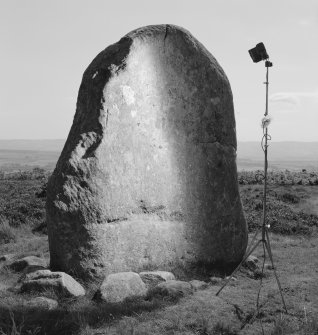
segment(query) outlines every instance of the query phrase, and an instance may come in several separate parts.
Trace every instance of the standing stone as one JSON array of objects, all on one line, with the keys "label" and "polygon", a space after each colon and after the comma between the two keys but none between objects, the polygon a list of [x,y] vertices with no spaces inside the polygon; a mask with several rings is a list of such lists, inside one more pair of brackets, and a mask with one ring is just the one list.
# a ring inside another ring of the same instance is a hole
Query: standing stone
[{"label": "standing stone", "polygon": [[54,172],[48,184],[47,197],[47,219],[52,269],[74,273],[84,278],[92,278],[123,271],[141,271],[147,268],[167,269],[175,264],[203,263],[208,264],[235,265],[242,259],[247,243],[247,231],[238,190],[236,163],[236,137],[232,93],[227,77],[214,57],[187,30],[171,25],[157,25],[138,29],[123,37],[119,42],[108,47],[95,58],[84,73],[78,96],[76,112],[71,130]]}]

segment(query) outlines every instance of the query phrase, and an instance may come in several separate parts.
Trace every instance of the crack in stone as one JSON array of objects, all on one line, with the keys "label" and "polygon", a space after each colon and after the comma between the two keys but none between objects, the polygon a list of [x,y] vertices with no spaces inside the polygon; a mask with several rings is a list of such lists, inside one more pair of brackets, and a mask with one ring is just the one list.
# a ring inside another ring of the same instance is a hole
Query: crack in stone
[{"label": "crack in stone", "polygon": [[163,43],[164,41],[164,49],[165,47],[165,43],[168,33],[168,31],[169,25],[166,25],[165,28],[165,33]]}]

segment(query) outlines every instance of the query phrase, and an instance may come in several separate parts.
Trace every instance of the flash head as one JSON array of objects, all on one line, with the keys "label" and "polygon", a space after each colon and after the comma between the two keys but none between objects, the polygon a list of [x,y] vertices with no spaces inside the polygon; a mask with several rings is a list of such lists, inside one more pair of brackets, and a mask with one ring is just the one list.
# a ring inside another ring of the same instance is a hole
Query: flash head
[{"label": "flash head", "polygon": [[260,42],[253,48],[248,51],[253,61],[254,62],[256,63],[261,61],[263,60],[267,60],[269,57],[265,48],[264,44],[261,42]]}]

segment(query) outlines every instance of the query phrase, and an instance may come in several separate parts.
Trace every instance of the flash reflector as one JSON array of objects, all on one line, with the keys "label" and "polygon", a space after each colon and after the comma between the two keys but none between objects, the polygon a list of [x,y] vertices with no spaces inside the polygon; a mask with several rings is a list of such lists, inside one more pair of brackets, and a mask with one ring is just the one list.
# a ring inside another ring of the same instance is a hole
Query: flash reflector
[{"label": "flash reflector", "polygon": [[253,48],[248,51],[253,61],[254,62],[256,63],[260,61],[268,59],[269,57],[265,48],[264,44],[261,42],[260,42]]}]

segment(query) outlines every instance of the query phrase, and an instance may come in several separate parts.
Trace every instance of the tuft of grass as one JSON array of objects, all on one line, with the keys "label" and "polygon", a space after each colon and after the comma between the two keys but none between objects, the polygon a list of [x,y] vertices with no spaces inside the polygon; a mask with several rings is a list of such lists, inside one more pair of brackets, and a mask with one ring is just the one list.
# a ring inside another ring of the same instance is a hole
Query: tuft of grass
[{"label": "tuft of grass", "polygon": [[306,320],[303,325],[303,335],[317,335],[318,333],[318,320],[316,319],[309,319],[311,320]]},{"label": "tuft of grass", "polygon": [[0,243],[6,244],[12,242],[16,242],[17,238],[17,233],[15,228],[11,227],[8,221],[5,217],[1,216],[0,217]]},{"label": "tuft of grass", "polygon": [[14,335],[21,335],[23,326],[21,323],[18,327],[14,318],[14,314],[10,311],[9,313],[11,321],[11,326],[9,330],[8,328],[9,332],[4,332],[7,330],[5,329],[4,331],[1,327],[0,330],[0,335],[9,335],[7,334]]},{"label": "tuft of grass", "polygon": [[284,335],[291,334],[293,333],[293,329],[291,329],[290,322],[281,315],[280,317],[275,320],[274,328],[272,332],[271,331],[271,335]]},{"label": "tuft of grass", "polygon": [[214,334],[217,335],[238,335],[238,332],[228,325],[223,324],[225,323],[219,322],[213,327],[213,329],[212,333],[206,335]]},{"label": "tuft of grass", "polygon": [[274,327],[271,333],[269,334],[274,335],[288,335],[292,334],[309,335],[317,335],[318,333],[318,320],[312,317],[308,319],[306,315],[306,314],[302,317],[298,317],[298,325],[293,324],[287,317],[281,314],[280,316],[275,319]]}]

